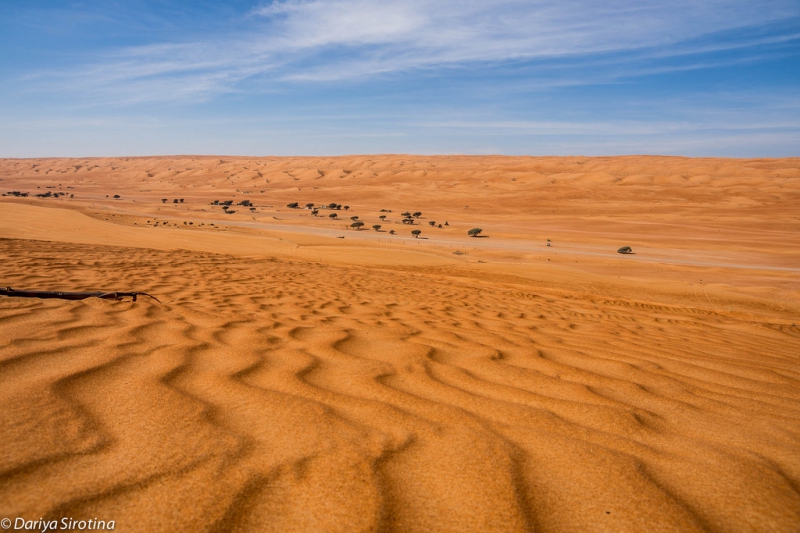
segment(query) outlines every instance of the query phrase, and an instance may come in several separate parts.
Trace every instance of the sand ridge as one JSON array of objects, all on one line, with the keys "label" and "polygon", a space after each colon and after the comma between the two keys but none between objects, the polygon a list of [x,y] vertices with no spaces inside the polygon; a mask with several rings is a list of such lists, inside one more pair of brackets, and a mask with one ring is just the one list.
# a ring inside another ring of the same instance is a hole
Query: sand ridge
[{"label": "sand ridge", "polygon": [[[165,303],[0,299],[0,421],[7,435],[0,446],[0,516],[113,518],[122,531],[796,531],[800,522],[800,312],[797,252],[777,243],[797,243],[797,223],[790,204],[798,195],[798,160],[692,160],[680,158],[495,158],[386,156],[353,158],[122,158],[103,160],[5,160],[0,167],[0,190],[69,190],[74,198],[3,197],[0,218],[0,280],[4,286],[69,290],[138,290],[156,294]],[[419,206],[425,242],[411,237],[407,226],[398,237],[346,229],[351,213],[373,222],[383,208],[399,211]],[[351,206],[338,223],[284,207],[308,186],[328,179],[335,184],[316,184],[319,196]],[[607,200],[604,218],[594,225],[597,204],[570,201],[568,186],[548,188],[541,175],[551,180],[585,179]],[[207,203],[221,197],[256,198],[257,211],[225,215]],[[627,232],[638,256],[618,257],[613,246]],[[699,184],[695,194],[675,185],[679,170]],[[482,223],[490,237],[470,240],[464,229]],[[274,187],[260,197],[246,184],[261,178]],[[665,182],[671,209],[653,200]],[[544,206],[581,206],[568,213],[546,213]],[[343,185],[375,173],[382,183]],[[451,222],[440,232],[425,223],[428,217]],[[512,178],[540,184],[514,192]],[[672,264],[645,257],[668,249]],[[735,193],[757,205],[731,207]],[[464,177],[460,191],[445,188],[456,175]],[[431,174],[447,174],[438,184],[428,184]],[[575,179],[576,165],[592,170]]]}]

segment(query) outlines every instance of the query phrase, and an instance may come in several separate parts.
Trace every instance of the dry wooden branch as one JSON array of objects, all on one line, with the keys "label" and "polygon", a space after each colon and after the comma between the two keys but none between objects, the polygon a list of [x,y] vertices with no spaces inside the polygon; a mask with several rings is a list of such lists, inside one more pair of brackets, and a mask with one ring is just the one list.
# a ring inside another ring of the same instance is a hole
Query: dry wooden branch
[{"label": "dry wooden branch", "polygon": [[0,289],[0,295],[15,297],[38,298],[42,298],[46,299],[51,298],[70,300],[81,300],[93,297],[104,299],[120,300],[124,297],[131,297],[132,301],[136,301],[138,295],[146,296],[155,300],[161,303],[157,298],[147,293],[141,292],[122,292],[118,291],[112,292],[95,291],[91,292],[72,292],[50,291],[19,291],[7,286],[5,289]]}]

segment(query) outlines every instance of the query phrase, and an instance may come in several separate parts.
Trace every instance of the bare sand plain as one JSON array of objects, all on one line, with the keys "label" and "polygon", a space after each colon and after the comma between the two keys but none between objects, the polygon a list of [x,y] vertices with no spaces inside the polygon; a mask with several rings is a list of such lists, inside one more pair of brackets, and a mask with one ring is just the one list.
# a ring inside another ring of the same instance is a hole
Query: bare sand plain
[{"label": "bare sand plain", "polygon": [[[308,158],[178,157],[1,160],[0,178],[0,285],[18,289],[146,291],[163,301],[47,300],[0,297],[0,516],[114,520],[117,531],[614,531],[799,531],[800,513],[800,159],[741,160],[664,157],[557,158],[391,156]],[[291,202],[349,206],[348,210],[286,208]],[[402,212],[422,212],[413,225],[402,224]],[[366,223],[362,231],[350,229],[352,215]],[[466,236],[473,226],[484,229],[479,239]],[[624,244],[633,247],[633,256],[615,253]],[[228,214],[213,201],[233,201]]]}]

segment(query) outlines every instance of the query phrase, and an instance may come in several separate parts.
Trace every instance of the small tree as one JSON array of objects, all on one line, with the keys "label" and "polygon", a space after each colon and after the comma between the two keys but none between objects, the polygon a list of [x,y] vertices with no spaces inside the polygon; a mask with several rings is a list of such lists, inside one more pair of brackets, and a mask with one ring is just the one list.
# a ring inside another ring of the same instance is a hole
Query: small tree
[{"label": "small tree", "polygon": [[352,227],[358,230],[365,225],[365,223],[361,221],[356,221],[352,223],[351,226]]},{"label": "small tree", "polygon": [[318,211],[317,209],[313,209],[312,211],[312,215],[316,217],[317,215],[318,217]]},{"label": "small tree", "polygon": [[480,228],[473,228],[468,231],[468,235],[471,237],[477,237],[482,231],[482,229]]},{"label": "small tree", "polygon": [[396,234],[395,233],[395,230],[391,229],[389,233],[392,235]]},{"label": "small tree", "polygon": [[414,214],[413,212],[413,217],[418,218],[423,214],[420,212],[415,212]]},{"label": "small tree", "polygon": [[435,221],[429,221],[429,225],[431,226],[435,226],[436,225]]},{"label": "small tree", "polygon": [[287,204],[287,207],[295,209],[296,208],[298,208],[299,204],[298,202],[292,202],[294,203]]},{"label": "small tree", "polygon": [[347,205],[345,205],[344,208],[345,211],[349,210],[350,207]]},{"label": "small tree", "polygon": [[184,199],[179,199],[180,204],[181,203],[184,203]]},{"label": "small tree", "polygon": [[381,226],[380,224],[376,224],[372,226],[375,231],[376,231],[380,230]]},{"label": "small tree", "polygon": [[327,207],[330,209],[335,209],[337,204],[333,203],[329,203]]},{"label": "small tree", "polygon": [[384,219],[385,221],[386,215],[380,215],[379,218],[383,223]]},{"label": "small tree", "polygon": [[165,198],[163,198],[161,199],[162,203],[165,203],[169,200]]},{"label": "small tree", "polygon": [[349,218],[353,221],[359,220],[358,219],[359,217],[357,216],[353,216]]},{"label": "small tree", "polygon": [[308,209],[313,209],[314,205],[314,203],[308,203],[304,206]]},{"label": "small tree", "polygon": [[121,198],[120,195],[116,194],[114,195],[113,196],[114,199],[119,199]]},{"label": "small tree", "polygon": [[338,218],[337,217],[337,213],[331,213],[329,216],[329,218],[334,219]]},{"label": "small tree", "polygon": [[179,203],[178,199],[173,199],[173,203],[175,204]]},{"label": "small tree", "polygon": [[400,214],[402,215],[400,216],[407,217],[411,217],[411,213],[409,212],[404,212]]},{"label": "small tree", "polygon": [[414,237],[417,238],[421,234],[421,230],[417,229],[416,229],[411,232]]}]

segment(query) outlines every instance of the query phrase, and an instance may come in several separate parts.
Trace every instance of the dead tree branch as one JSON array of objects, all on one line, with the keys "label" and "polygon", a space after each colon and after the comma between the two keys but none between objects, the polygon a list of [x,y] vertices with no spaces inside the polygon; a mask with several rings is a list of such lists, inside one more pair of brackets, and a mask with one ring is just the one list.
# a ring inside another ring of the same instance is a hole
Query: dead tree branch
[{"label": "dead tree branch", "polygon": [[4,289],[0,289],[0,295],[14,297],[37,298],[50,299],[50,298],[70,300],[81,300],[94,297],[104,299],[117,300],[121,300],[125,297],[131,297],[134,302],[137,300],[137,295],[146,296],[153,299],[158,302],[163,303],[155,297],[145,292],[123,292],[119,291],[109,292],[98,291],[88,292],[37,291],[20,291],[7,287]]}]

